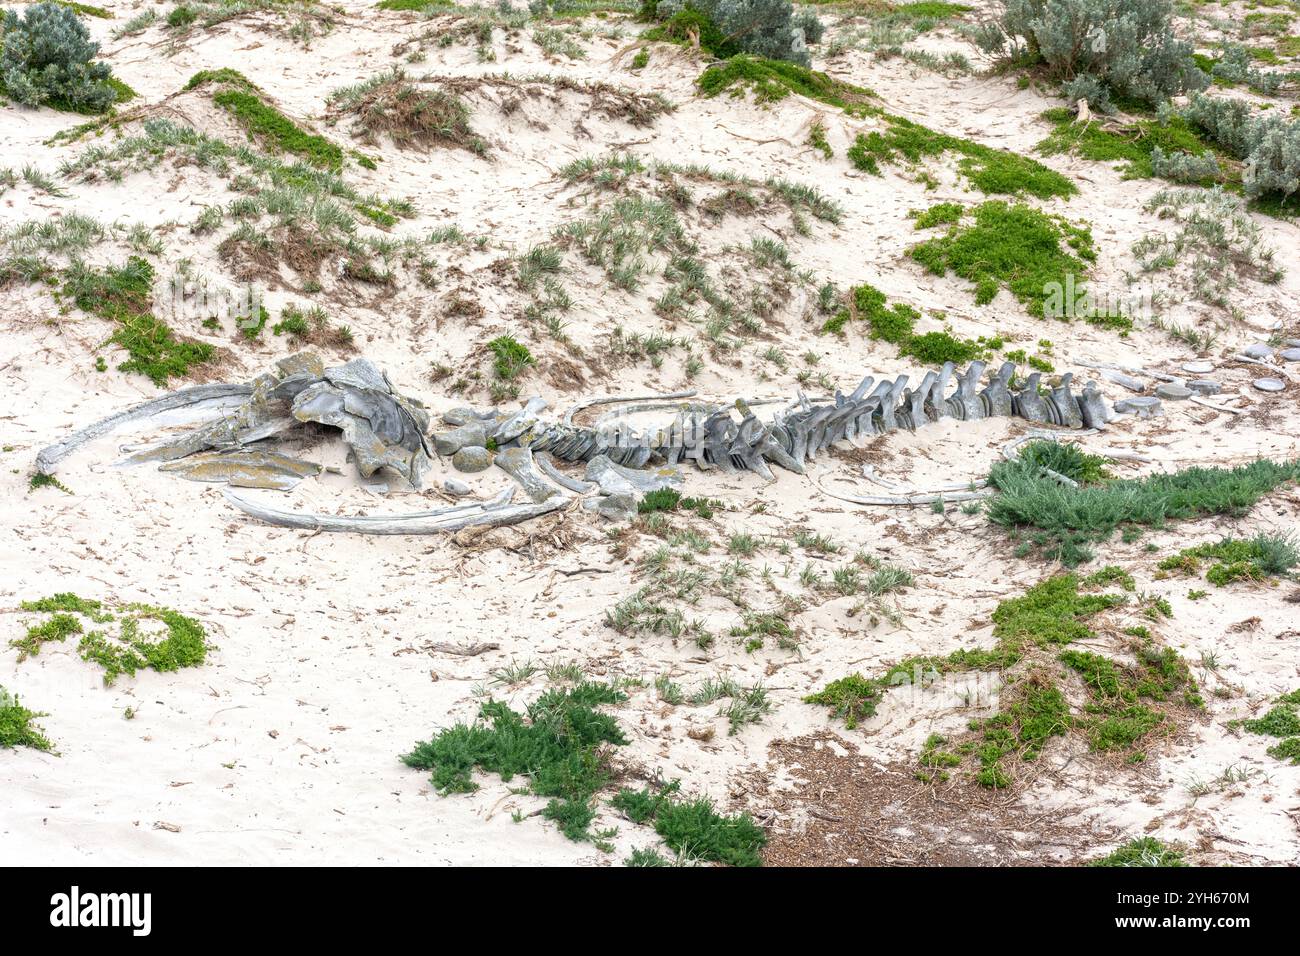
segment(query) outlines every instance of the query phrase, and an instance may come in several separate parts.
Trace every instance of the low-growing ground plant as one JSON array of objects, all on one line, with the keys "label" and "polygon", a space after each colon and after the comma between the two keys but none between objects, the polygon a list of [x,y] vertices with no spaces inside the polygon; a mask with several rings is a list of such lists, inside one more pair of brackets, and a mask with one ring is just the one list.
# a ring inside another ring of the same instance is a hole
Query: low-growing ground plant
[{"label": "low-growing ground plant", "polygon": [[734,97],[751,93],[758,104],[768,104],[780,101],[793,93],[836,107],[851,115],[862,117],[880,109],[872,103],[878,98],[869,90],[831,77],[827,74],[782,61],[739,55],[710,65],[697,79],[696,86],[701,95],[712,98],[725,91]]},{"label": "low-growing ground plant", "polygon": [[1131,528],[1136,535],[1144,527],[1160,527],[1171,520],[1218,515],[1241,516],[1262,497],[1278,487],[1300,479],[1300,461],[1277,463],[1264,459],[1233,468],[1193,468],[1144,478],[1103,480],[1068,486],[1044,474],[1039,464],[1023,455],[1015,460],[994,464],[989,481],[999,492],[985,504],[990,520],[1014,533],[1024,554],[1037,550],[1049,560],[1059,560],[1071,567],[1093,558],[1092,544],[1108,540],[1119,527]]},{"label": "low-growing ground plant", "polygon": [[529,349],[510,335],[501,335],[490,341],[487,346],[493,357],[493,371],[499,380],[507,382],[512,381],[527,367],[533,365],[535,361]]},{"label": "low-growing ground plant", "polygon": [[[993,612],[995,645],[990,649],[961,649],[948,655],[907,658],[873,678],[856,673],[833,682],[804,700],[831,708],[831,714],[851,728],[875,714],[884,696],[900,687],[924,688],[949,675],[974,671],[995,673],[1000,684],[997,713],[970,721],[966,736],[956,741],[931,738],[922,749],[916,777],[929,784],[949,781],[949,771],[973,758],[971,780],[991,789],[1005,789],[1015,783],[1015,767],[1035,760],[1052,738],[1074,732],[1083,735],[1094,753],[1118,753],[1134,764],[1145,759],[1145,741],[1172,728],[1183,714],[1205,706],[1187,665],[1171,648],[1159,646],[1148,631],[1135,632],[1123,650],[1135,663],[1068,646],[1081,642],[1093,643],[1097,636],[1086,621],[1095,615],[1128,602],[1126,593],[1098,593],[1117,582],[1127,592],[1135,590],[1132,578],[1117,568],[1107,568],[1092,576],[1058,575],[1035,586],[1020,597],[1002,601]],[[1083,682],[1088,704],[1076,712],[1064,692],[1072,674]]]},{"label": "low-growing ground plant", "polygon": [[724,508],[724,503],[720,501],[695,497],[684,497],[673,488],[663,488],[647,492],[638,503],[638,511],[641,515],[659,512],[689,511],[706,520],[711,519],[716,511]]},{"label": "low-growing ground plant", "polygon": [[990,303],[1000,288],[1006,287],[1033,315],[1044,316],[1053,290],[1086,285],[1085,278],[1096,255],[1090,230],[1083,226],[1076,226],[1024,204],[1009,204],[1003,201],[988,201],[973,209],[969,224],[964,217],[944,234],[924,241],[912,248],[909,255],[933,274],[942,276],[950,271],[973,283],[976,304]]},{"label": "low-growing ground plant", "polygon": [[[1221,173],[1216,155],[1185,119],[1173,111],[1157,118],[1122,121],[1114,119],[1100,121],[1094,118],[1080,120],[1072,109],[1060,107],[1046,111],[1042,117],[1054,126],[1052,133],[1036,146],[1037,151],[1045,155],[1072,153],[1093,161],[1123,163],[1122,169],[1126,178],[1170,178],[1207,185],[1219,180]],[[1193,161],[1199,162],[1204,173],[1195,177],[1191,175]],[[1174,157],[1183,157],[1176,166]]]},{"label": "low-growing ground plant", "polygon": [[[665,784],[653,782],[640,791],[622,788],[609,803],[635,824],[651,823],[666,845],[683,858],[719,862],[735,866],[758,866],[762,864],[760,851],[766,842],[766,835],[748,814],[724,815],[718,813],[714,804],[705,797],[691,800],[680,797],[680,781]],[[646,851],[635,851],[629,865],[670,865],[658,853],[650,857]]]},{"label": "low-growing ground plant", "polygon": [[34,491],[47,487],[56,489],[71,496],[74,492],[55,476],[38,472],[31,475],[28,482],[29,491]]},{"label": "low-growing ground plant", "polygon": [[865,283],[849,288],[842,307],[821,326],[823,332],[842,333],[853,322],[863,321],[871,338],[898,345],[900,355],[913,357],[925,365],[942,365],[948,361],[963,364],[985,355],[1000,344],[982,338],[975,340],[959,339],[946,330],[916,333],[914,327],[921,316],[917,310],[904,303],[887,304],[885,293]]},{"label": "low-growing ground plant", "polygon": [[[626,701],[626,694],[614,685],[582,680],[568,687],[548,690],[520,713],[493,699],[481,705],[477,720],[471,724],[459,723],[418,744],[400,759],[408,766],[431,772],[431,783],[440,795],[474,792],[478,787],[471,777],[475,770],[498,774],[506,784],[518,776],[527,776],[527,791],[550,800],[541,812],[570,840],[591,842],[608,851],[603,834],[590,830],[597,813],[597,796],[613,782],[612,749],[628,743],[615,718],[597,708]],[[634,823],[651,823],[668,846],[697,858],[737,865],[759,865],[764,836],[748,815],[721,816],[707,799],[690,800],[679,798],[679,783],[636,791],[620,789],[609,803]]]},{"label": "low-growing ground plant", "polygon": [[1155,867],[1172,868],[1189,866],[1184,859],[1183,851],[1165,844],[1153,837],[1144,837],[1131,840],[1105,856],[1089,861],[1086,865],[1092,867]]},{"label": "low-growing ground plant", "polygon": [[126,350],[129,358],[118,366],[119,371],[140,373],[151,379],[156,385],[163,386],[173,377],[184,377],[192,367],[212,360],[214,348],[208,343],[183,340],[164,322],[153,315],[153,267],[141,257],[131,256],[120,266],[97,270],[75,261],[65,270],[61,294],[81,309],[117,324],[118,328],[109,339],[112,343]]},{"label": "low-growing ground plant", "polygon": [[907,119],[878,112],[886,124],[883,130],[859,134],[848,152],[848,158],[856,168],[878,175],[882,164],[906,163],[916,166],[926,159],[954,152],[958,157],[958,170],[977,189],[986,194],[1021,196],[1028,195],[1041,199],[1073,196],[1078,189],[1070,179],[1030,158],[929,129]]},{"label": "low-growing ground plant", "polygon": [[301,157],[312,164],[336,171],[342,166],[343,152],[337,145],[322,137],[303,129],[272,104],[263,92],[242,74],[232,69],[224,68],[217,70],[204,70],[192,76],[185,86],[186,90],[214,87],[213,102],[232,115],[251,137],[275,150],[287,152]]},{"label": "low-growing ground plant", "polygon": [[1159,570],[1187,575],[1200,575],[1203,562],[1209,565],[1205,570],[1205,579],[1221,587],[1240,580],[1260,581],[1288,574],[1300,560],[1300,556],[1294,536],[1287,534],[1261,533],[1250,539],[1229,538],[1184,549],[1158,563]]},{"label": "low-growing ground plant", "polygon": [[[80,635],[77,651],[81,659],[99,664],[104,669],[104,685],[112,685],[122,673],[134,677],[138,670],[147,669],[166,672],[204,664],[209,648],[205,630],[198,621],[170,609],[141,603],[130,603],[108,606],[99,601],[64,592],[43,599],[21,603],[23,611],[51,615],[43,621],[28,625],[24,637],[9,641],[19,652],[19,660],[39,654],[43,645]],[[117,623],[117,634],[110,635],[106,626]],[[87,631],[85,621],[97,626]]]},{"label": "low-growing ground plant", "polygon": [[1277,760],[1300,766],[1300,689],[1278,697],[1273,707],[1260,717],[1233,723],[1229,726],[1240,726],[1254,734],[1278,738],[1278,742],[1270,746],[1266,752]]},{"label": "low-growing ground plant", "polygon": [[41,751],[49,752],[53,750],[52,743],[35,721],[48,714],[31,711],[22,705],[18,698],[10,694],[4,687],[0,685],[0,749],[11,749],[19,747],[26,747]]}]

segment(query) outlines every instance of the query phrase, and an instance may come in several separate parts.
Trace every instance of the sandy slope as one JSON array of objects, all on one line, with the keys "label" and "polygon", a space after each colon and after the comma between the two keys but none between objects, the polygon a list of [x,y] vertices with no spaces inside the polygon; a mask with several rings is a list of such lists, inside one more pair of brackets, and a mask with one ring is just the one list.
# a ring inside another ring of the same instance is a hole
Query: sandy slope
[{"label": "sandy slope", "polygon": [[[916,571],[917,585],[896,599],[901,623],[867,621],[848,598],[825,599],[799,615],[800,653],[769,647],[751,655],[725,636],[708,651],[663,637],[625,638],[604,625],[604,611],[636,588],[631,560],[655,545],[647,539],[618,559],[599,524],[580,513],[466,547],[443,539],[312,534],[266,527],[238,516],[215,490],[145,468],[114,469],[119,446],[145,437],[119,433],[82,450],[59,470],[74,496],[25,488],[37,450],[74,427],[156,392],[142,377],[94,371],[91,352],[109,333],[106,322],[60,314],[39,288],[12,290],[0,315],[0,485],[0,626],[6,640],[22,633],[20,601],[59,591],[168,605],[201,618],[218,646],[207,667],[171,674],[145,673],[106,689],[70,643],[18,665],[11,649],[0,653],[0,681],[38,710],[61,755],[0,751],[0,857],[20,863],[611,863],[654,837],[605,811],[598,825],[619,825],[612,856],[566,840],[540,819],[510,820],[543,804],[490,778],[475,796],[441,799],[396,757],[436,729],[473,716],[490,671],[512,661],[580,662],[591,676],[671,677],[688,686],[719,672],[769,687],[774,713],[731,737],[714,707],[665,707],[648,686],[616,710],[632,742],[617,755],[631,779],[657,771],[793,834],[810,822],[805,801],[787,799],[808,776],[773,743],[826,730],[826,714],[799,699],[848,671],[873,672],[908,654],[990,644],[989,612],[1051,570],[1015,557],[982,515],[859,509],[820,494],[811,478],[860,484],[860,455],[822,458],[807,478],[688,474],[688,491],[728,502],[717,528],[781,537],[802,526]],[[347,173],[368,189],[412,198],[421,215],[397,228],[414,235],[451,222],[491,246],[436,254],[463,271],[433,294],[412,284],[386,300],[327,303],[399,387],[441,410],[463,402],[428,379],[432,364],[473,365],[488,337],[518,330],[549,361],[565,352],[522,323],[519,294],[492,277],[492,262],[544,239],[573,213],[556,171],[569,160],[614,149],[815,184],[847,210],[840,227],[817,223],[805,239],[780,222],[757,225],[785,240],[799,266],[846,286],[863,279],[924,311],[940,309],[963,336],[1002,334],[1027,346],[1050,336],[1058,371],[1083,358],[1169,369],[1191,357],[1185,347],[1150,329],[1123,339],[1089,325],[1044,325],[1003,292],[990,307],[975,307],[964,281],[926,276],[905,255],[914,238],[907,211],[947,199],[977,201],[945,163],[932,192],[894,168],[875,178],[851,170],[842,153],[863,123],[794,97],[771,108],[692,96],[698,65],[682,52],[655,47],[650,68],[633,74],[617,58],[636,28],[622,38],[585,40],[586,60],[549,62],[529,39],[496,40],[497,63],[479,64],[471,46],[433,47],[411,73],[557,72],[661,92],[679,106],[649,129],[586,118],[571,96],[503,117],[489,92],[471,94],[478,128],[495,146],[491,162],[457,151],[384,152],[380,170]],[[1048,853],[1031,837],[1005,860],[1079,859],[1143,831],[1190,845],[1199,861],[1300,862],[1300,771],[1264,756],[1265,738],[1232,735],[1222,726],[1300,684],[1300,605],[1285,602],[1286,588],[1237,586],[1190,603],[1185,580],[1156,580],[1147,541],[1163,552],[1220,534],[1296,527],[1300,491],[1275,493],[1244,520],[1187,523],[1104,551],[1176,610],[1165,636],[1192,664],[1213,652],[1221,670],[1197,676],[1234,689],[1137,770],[1099,764],[1063,741],[1010,812],[1063,827]],[[164,101],[197,69],[231,65],[245,71],[292,116],[320,119],[328,92],[397,63],[389,49],[421,22],[348,0],[339,26],[305,50],[255,17],[203,32],[170,54],[157,27],[134,39],[108,41],[109,21],[90,20],[116,72],[150,102]],[[1118,464],[1119,473],[1300,456],[1298,385],[1274,397],[1250,389],[1250,368],[1227,364],[1217,372],[1246,415],[1177,404],[1152,423],[1123,419],[1090,445],[1138,449],[1153,465]],[[1047,133],[1036,116],[1052,102],[1005,79],[949,78],[853,52],[830,68],[876,91],[898,114],[993,145],[1025,152]],[[200,170],[160,167],[111,183],[74,185],[59,199],[19,186],[0,198],[3,224],[75,210],[109,221],[174,223],[162,262],[189,256],[203,272],[221,273],[211,240],[193,240],[184,227],[204,206],[229,200],[224,184]],[[887,436],[865,444],[882,477],[915,485],[980,477],[1024,424],[999,420]],[[1081,181],[1081,195],[1046,207],[1092,223],[1100,252],[1096,282],[1122,286],[1132,241],[1159,224],[1140,207],[1160,184],[1127,180],[1103,165],[1057,156],[1046,162]],[[957,699],[898,696],[858,732],[831,728],[877,766],[908,764],[928,734],[959,729],[972,714]],[[853,385],[865,371],[923,373],[881,342],[820,337],[805,293],[783,306],[771,338],[793,358],[810,349],[837,385]],[[636,332],[663,327],[646,305],[663,288],[658,279],[635,297],[609,288],[593,269],[573,269],[571,335],[596,344],[617,325]],[[588,365],[583,387],[538,374],[523,387],[561,407],[588,394],[683,388],[682,358],[672,354],[661,367]],[[1273,287],[1248,282],[1237,294],[1244,319],[1220,336],[1216,356],[1298,324],[1300,269]],[[9,166],[32,162],[49,172],[85,147],[41,145],[76,117],[8,108],[0,112],[0,147]],[[412,494],[379,499],[338,475],[299,487],[292,500],[323,510],[414,510]],[[763,367],[755,346],[700,373],[694,385],[708,396],[751,392]],[[219,377],[247,379],[290,351],[287,342],[235,346]],[[455,288],[480,298],[486,314],[466,320],[445,315],[441,297]],[[1249,772],[1246,780],[1194,800],[1186,782],[1214,778],[1230,765]],[[498,642],[501,649],[468,659],[425,649],[429,642]],[[1268,239],[1294,262],[1300,228],[1261,218]],[[822,115],[837,157],[828,163],[804,145],[813,116]],[[208,130],[226,121],[194,96],[173,105]],[[547,684],[542,673],[523,686],[491,688],[522,707]],[[699,613],[723,635],[736,610],[711,598]],[[794,394],[794,363],[761,384],[766,394]],[[821,862],[856,860],[864,854],[827,838]],[[748,241],[756,223],[727,223],[718,242]],[[310,450],[329,465],[347,465],[338,443]],[[490,472],[471,483],[488,495],[508,480]],[[754,564],[780,572],[787,559],[768,550]],[[279,291],[268,298],[273,311],[304,296]],[[106,246],[93,261],[120,260],[123,247]],[[120,23],[138,8],[113,2]]]}]

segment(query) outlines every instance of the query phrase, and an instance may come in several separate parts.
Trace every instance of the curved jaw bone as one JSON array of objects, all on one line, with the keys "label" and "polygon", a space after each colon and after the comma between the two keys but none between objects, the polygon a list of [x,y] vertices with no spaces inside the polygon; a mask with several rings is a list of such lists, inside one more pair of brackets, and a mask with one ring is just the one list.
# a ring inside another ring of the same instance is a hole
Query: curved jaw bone
[{"label": "curved jaw bone", "polygon": [[557,495],[541,503],[514,505],[507,503],[477,503],[402,515],[366,516],[347,517],[297,512],[266,506],[227,488],[222,491],[227,501],[250,516],[274,525],[308,530],[370,534],[409,534],[414,535],[455,532],[469,528],[489,528],[511,525],[564,508],[573,500],[570,496]]}]

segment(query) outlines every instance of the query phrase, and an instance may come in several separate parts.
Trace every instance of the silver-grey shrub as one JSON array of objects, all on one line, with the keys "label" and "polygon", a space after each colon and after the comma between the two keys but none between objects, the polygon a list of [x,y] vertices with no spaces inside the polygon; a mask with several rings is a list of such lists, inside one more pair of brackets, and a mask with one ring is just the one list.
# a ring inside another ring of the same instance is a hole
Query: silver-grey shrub
[{"label": "silver-grey shrub", "polygon": [[1153,174],[1157,177],[1183,183],[1199,183],[1219,179],[1221,172],[1217,157],[1210,150],[1198,156],[1182,150],[1168,153],[1156,145],[1151,152],[1150,161]]},{"label": "silver-grey shrub", "polygon": [[1300,119],[1290,119],[1282,115],[1256,112],[1244,101],[1200,95],[1193,97],[1185,112],[1187,119],[1226,150],[1244,162],[1243,184],[1246,195],[1252,199],[1274,193],[1285,199],[1300,191]]},{"label": "silver-grey shrub", "polygon": [[657,5],[656,14],[659,19],[666,19],[689,7],[708,17],[720,31],[727,42],[734,45],[741,52],[765,58],[790,61],[805,67],[811,65],[807,44],[820,42],[826,29],[812,10],[795,11],[790,0],[676,0],[663,0]]},{"label": "silver-grey shrub", "polygon": [[73,10],[60,4],[44,2],[28,8],[22,16],[12,10],[4,14],[0,54],[0,76],[8,96],[22,105],[33,107],[50,104],[83,112],[99,112],[109,108],[117,95],[109,83],[110,69],[106,64],[93,62],[100,45],[90,40],[89,32]]},{"label": "silver-grey shrub", "polygon": [[1132,98],[1156,105],[1177,94],[1205,89],[1210,79],[1193,62],[1194,45],[1175,37],[1172,27],[1173,0],[1004,0],[1001,15],[977,28],[973,38],[983,50],[1023,64],[1045,64],[1053,77],[1063,84],[1063,93],[1072,101],[1083,97],[1095,110],[1112,111],[1114,97]]},{"label": "silver-grey shrub", "polygon": [[1224,47],[1222,55],[1212,68],[1212,76],[1234,83],[1244,83],[1255,91],[1269,95],[1276,94],[1283,81],[1283,73],[1257,70],[1252,66],[1249,50],[1241,44],[1227,43]]}]

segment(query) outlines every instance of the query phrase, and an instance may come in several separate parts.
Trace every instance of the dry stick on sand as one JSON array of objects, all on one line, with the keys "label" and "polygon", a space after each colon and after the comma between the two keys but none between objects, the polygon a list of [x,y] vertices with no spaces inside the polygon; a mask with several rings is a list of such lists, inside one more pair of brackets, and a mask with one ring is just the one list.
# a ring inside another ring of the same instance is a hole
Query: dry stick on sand
[{"label": "dry stick on sand", "polygon": [[501,644],[491,642],[463,645],[441,642],[425,644],[425,650],[462,656],[476,656],[486,652],[499,649]]}]

